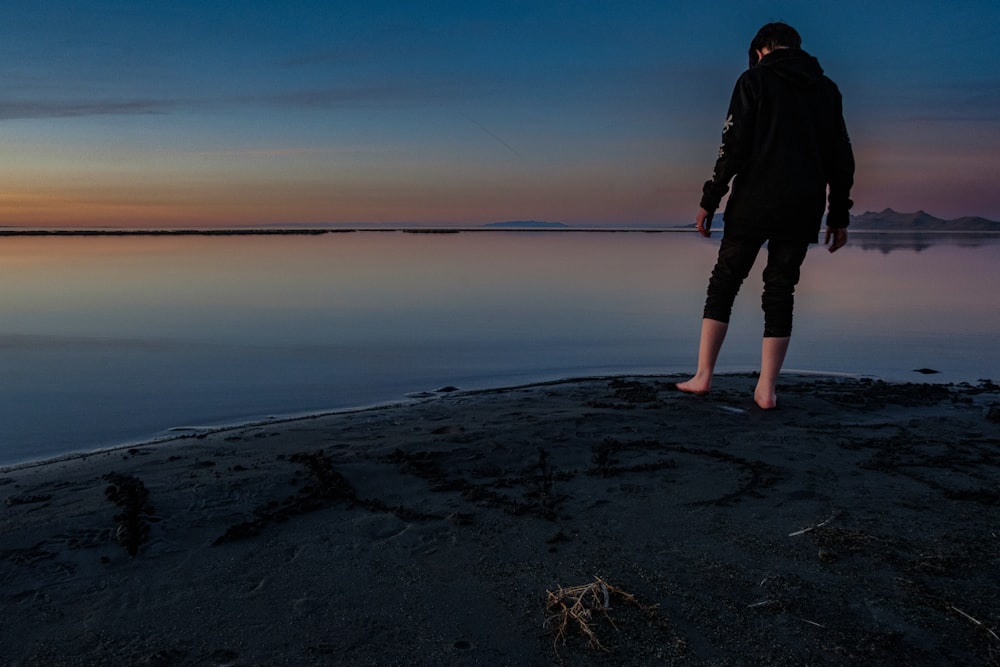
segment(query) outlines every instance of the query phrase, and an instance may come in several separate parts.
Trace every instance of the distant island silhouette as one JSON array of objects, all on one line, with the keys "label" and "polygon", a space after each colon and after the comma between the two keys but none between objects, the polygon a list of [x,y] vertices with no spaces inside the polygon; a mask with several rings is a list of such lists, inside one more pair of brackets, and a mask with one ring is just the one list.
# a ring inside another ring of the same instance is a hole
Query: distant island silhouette
[{"label": "distant island silhouette", "polygon": [[564,223],[558,222],[530,220],[524,220],[520,221],[504,221],[489,223],[484,227],[493,228],[530,228],[534,229],[543,228],[547,229],[564,228],[568,227]]}]

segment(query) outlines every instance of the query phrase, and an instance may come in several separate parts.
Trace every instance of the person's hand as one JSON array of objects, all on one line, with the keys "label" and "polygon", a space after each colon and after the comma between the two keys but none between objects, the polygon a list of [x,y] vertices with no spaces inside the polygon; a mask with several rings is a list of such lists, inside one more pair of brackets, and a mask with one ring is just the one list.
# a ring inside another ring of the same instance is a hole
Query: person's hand
[{"label": "person's hand", "polygon": [[710,237],[712,221],[714,214],[708,211],[703,208],[699,208],[696,219],[696,224],[697,230],[702,236],[707,238]]},{"label": "person's hand", "polygon": [[825,244],[829,246],[829,252],[833,253],[845,245],[846,245],[848,238],[847,228],[836,228],[826,227]]}]

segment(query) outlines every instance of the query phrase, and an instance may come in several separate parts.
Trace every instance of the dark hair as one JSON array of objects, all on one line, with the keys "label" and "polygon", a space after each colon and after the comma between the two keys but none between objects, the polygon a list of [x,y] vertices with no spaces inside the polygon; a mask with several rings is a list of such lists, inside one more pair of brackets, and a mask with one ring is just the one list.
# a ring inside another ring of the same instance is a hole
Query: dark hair
[{"label": "dark hair", "polygon": [[781,22],[774,22],[762,26],[751,42],[749,49],[749,67],[755,66],[758,61],[757,51],[766,47],[771,50],[781,47],[795,49],[801,49],[801,38],[799,34],[793,27]]}]

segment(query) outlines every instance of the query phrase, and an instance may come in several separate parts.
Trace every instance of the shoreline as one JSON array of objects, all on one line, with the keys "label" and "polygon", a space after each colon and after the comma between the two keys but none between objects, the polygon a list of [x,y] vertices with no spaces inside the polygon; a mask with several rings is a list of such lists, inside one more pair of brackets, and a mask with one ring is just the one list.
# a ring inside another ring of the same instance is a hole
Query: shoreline
[{"label": "shoreline", "polygon": [[103,454],[119,452],[131,449],[165,446],[175,442],[204,439],[210,436],[235,430],[259,428],[275,425],[365,411],[404,406],[417,399],[402,399],[360,406],[340,408],[303,413],[254,418],[243,421],[226,422],[215,425],[201,426],[175,426],[167,428],[158,436],[125,441],[121,443],[84,451],[74,451],[46,458],[0,465],[0,474],[41,467],[52,464],[69,462]]},{"label": "shoreline", "polygon": [[[433,390],[427,390],[407,393],[402,398],[390,399],[362,405],[325,409],[312,412],[277,414],[202,426],[187,426],[179,425],[168,427],[156,436],[140,438],[89,450],[78,450],[43,458],[6,464],[0,463],[0,474],[79,459],[106,453],[153,446],[168,445],[172,442],[194,439],[203,439],[210,435],[240,429],[261,427],[330,416],[405,406],[411,403],[440,398],[454,392],[465,394],[498,393],[520,389],[573,382],[609,380],[624,377],[643,378],[682,377],[672,373],[643,373],[625,372],[606,374],[588,374],[532,381],[510,385],[489,386],[467,389],[449,386]],[[904,382],[845,372],[794,369],[783,372],[783,378],[807,377],[861,379],[865,378],[899,384]],[[717,377],[755,377],[755,371],[734,370],[716,373]]]},{"label": "shoreline", "polygon": [[[995,415],[1000,389],[996,384],[885,383],[877,379],[782,375],[778,411],[752,408],[752,375],[719,375],[710,397],[693,397],[670,389],[681,375],[632,375],[574,378],[495,389],[458,391],[391,405],[241,426],[0,472],[0,535],[0,607],[8,620],[0,629],[0,652],[15,665],[241,664],[694,665],[990,664],[1000,653],[1000,625],[996,509],[1000,504],[1000,428]],[[591,627],[605,650],[596,652],[575,624],[558,637],[560,610],[546,599],[596,582],[604,582],[611,609],[594,609]]]}]

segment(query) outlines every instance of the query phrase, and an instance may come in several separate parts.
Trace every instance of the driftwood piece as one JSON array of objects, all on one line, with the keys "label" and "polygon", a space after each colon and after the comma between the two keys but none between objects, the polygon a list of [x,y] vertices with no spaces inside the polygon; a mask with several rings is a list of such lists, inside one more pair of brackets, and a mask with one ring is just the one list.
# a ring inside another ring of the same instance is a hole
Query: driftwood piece
[{"label": "driftwood piece", "polygon": [[138,477],[111,472],[103,477],[109,484],[104,491],[107,499],[119,507],[122,511],[114,516],[117,526],[115,533],[116,538],[132,557],[137,555],[141,544],[147,540],[150,528],[148,523],[153,511],[148,501],[149,491]]}]

